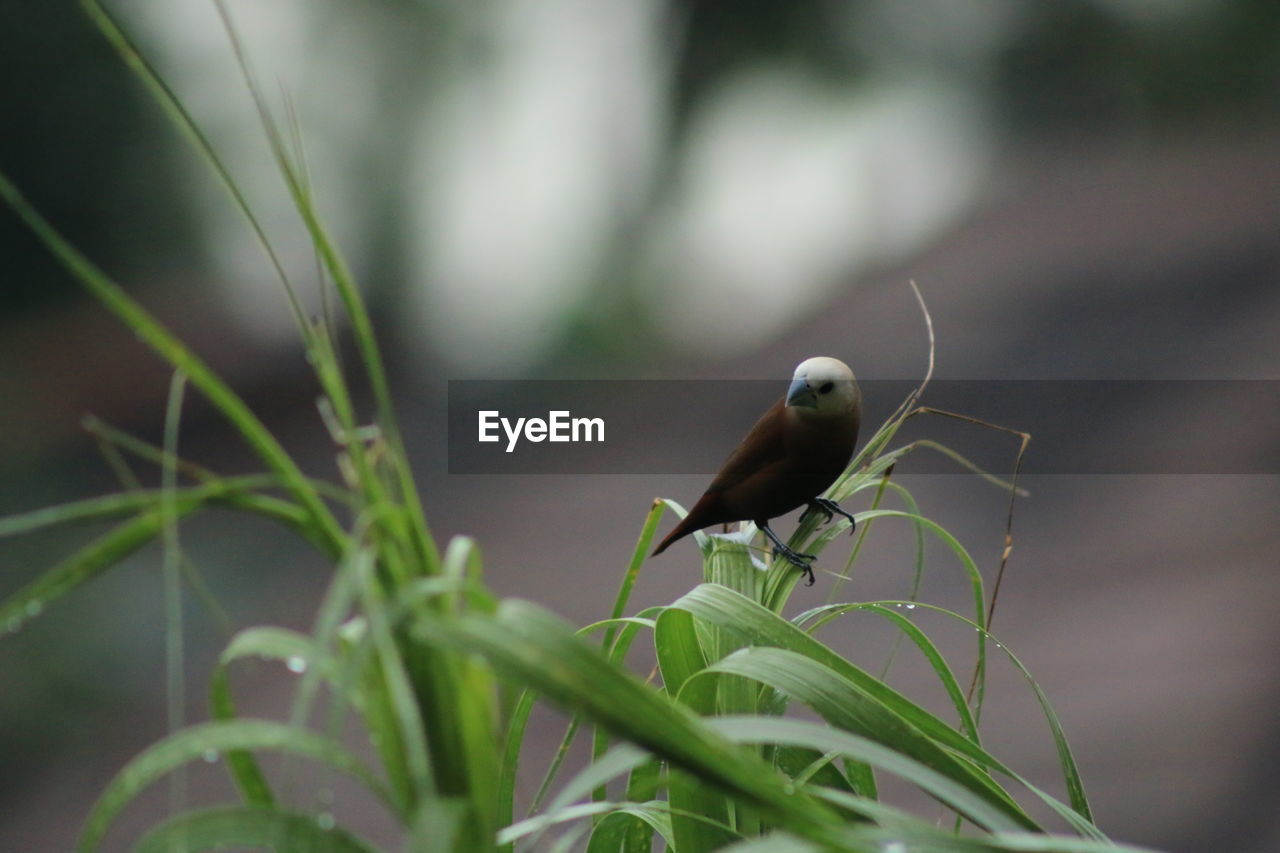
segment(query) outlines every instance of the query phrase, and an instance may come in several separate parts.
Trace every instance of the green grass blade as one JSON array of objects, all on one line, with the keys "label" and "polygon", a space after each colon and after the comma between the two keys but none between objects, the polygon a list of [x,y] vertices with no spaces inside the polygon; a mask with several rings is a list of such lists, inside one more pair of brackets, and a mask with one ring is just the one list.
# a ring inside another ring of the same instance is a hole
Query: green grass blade
[{"label": "green grass blade", "polygon": [[115,818],[144,789],[171,771],[197,759],[220,756],[230,750],[277,750],[318,761],[354,777],[390,807],[391,800],[384,786],[360,760],[331,738],[275,722],[259,720],[236,720],[229,722],[212,722],[189,727],[154,744],[128,763],[109,784],[90,813],[77,847],[83,853],[95,850]]},{"label": "green grass blade", "polygon": [[475,845],[467,846],[467,839],[473,837],[474,825],[469,825],[470,809],[465,801],[452,797],[431,797],[420,800],[412,820],[410,841],[404,849],[417,853],[458,853],[472,849],[488,849],[492,847],[491,839],[486,839],[482,848]]},{"label": "green grass blade", "polygon": [[587,803],[578,802],[591,791],[605,785],[610,781],[646,763],[648,756],[644,751],[628,744],[621,744],[590,763],[571,778],[553,800],[544,813],[529,817],[501,831],[498,836],[501,843],[509,843],[519,837],[534,835],[532,847],[537,847],[538,837],[554,824],[575,819],[579,816],[600,814],[608,811],[610,804],[594,801]]},{"label": "green grass blade", "polygon": [[620,804],[617,810],[609,814],[597,823],[592,832],[586,853],[618,853],[638,831],[649,841],[655,834],[663,839],[667,849],[675,849],[670,819],[665,802],[651,802],[632,805]]},{"label": "green grass blade", "polygon": [[[80,585],[113,567],[128,556],[156,538],[164,527],[166,517],[158,509],[144,513],[122,524],[78,551],[70,557],[46,571],[11,595],[0,606],[0,627],[12,632],[18,630],[27,621],[38,616],[52,603]],[[196,504],[183,504],[175,509],[180,515],[195,509]]]},{"label": "green grass blade", "polygon": [[[269,660],[283,662],[293,672],[315,672],[321,675],[352,705],[360,711],[364,708],[364,695],[356,686],[343,678],[334,660],[328,656],[317,656],[312,637],[291,630],[270,626],[246,629],[235,635],[220,656],[211,676],[210,699],[213,717],[218,720],[231,720],[237,716],[229,685],[229,670],[232,663],[244,659]],[[253,806],[271,806],[275,801],[265,777],[253,755],[245,750],[231,750],[226,755],[229,770],[247,804]]]},{"label": "green grass blade", "polygon": [[[852,795],[860,792],[836,766],[834,760],[837,756],[794,747],[775,747],[773,751],[774,763],[789,777],[801,784],[830,788],[845,791]],[[866,793],[865,797],[874,799],[874,793]]]},{"label": "green grass blade", "polygon": [[[611,644],[602,646],[610,661],[620,668],[624,668],[626,656],[636,635],[643,629],[655,630],[656,626],[656,619],[648,617],[660,614],[662,608],[649,608],[638,617],[609,619],[586,626],[576,632],[580,636],[585,636],[603,626],[607,631],[621,629]],[[598,758],[606,752],[611,744],[608,734],[604,729],[597,727],[593,731],[592,750],[592,759]],[[593,798],[597,800],[607,799],[607,792],[602,788],[593,793]]]},{"label": "green grass blade", "polygon": [[1012,771],[980,747],[882,682],[874,678],[776,614],[732,591],[712,585],[701,585],[673,604],[671,608],[688,610],[699,617],[741,632],[755,644],[790,649],[806,655],[836,671],[888,706],[941,744],[960,753],[981,766],[1016,779],[1034,793],[1082,835],[1104,838],[1090,821],[1082,786],[1063,733],[1050,707],[1046,709],[1062,758],[1073,807],[1068,808]]},{"label": "green grass blade", "polygon": [[[601,628],[616,630],[619,626],[623,629],[606,649],[609,659],[621,667],[635,635],[642,628],[655,628],[657,623],[652,619],[643,617],[631,617],[602,620],[579,629],[575,633],[584,637]],[[582,722],[581,715],[573,714],[554,756],[546,770],[530,805],[530,814],[538,810],[560,772],[580,729]],[[597,728],[593,737],[592,758],[599,758],[609,748],[609,739],[606,732]],[[527,705],[523,697],[518,710],[523,719],[520,720],[520,737],[523,738],[523,728],[535,698],[526,691],[529,698]],[[514,764],[512,770],[504,775],[503,786],[514,786]],[[518,753],[519,744],[512,744],[509,740],[507,749],[509,754],[513,752]],[[600,801],[606,798],[601,788],[592,797]],[[642,613],[653,614],[660,612],[660,608],[650,608]],[[514,793],[503,795],[503,804],[509,802]],[[513,761],[516,757],[509,757],[507,761]]]},{"label": "green grass blade", "polygon": [[[45,572],[0,603],[0,627],[13,631],[42,612],[51,603],[116,564],[160,535],[165,525],[162,489],[145,492],[106,496],[0,519],[0,536],[23,534],[67,524],[107,520],[127,514],[133,517]],[[292,503],[267,496],[253,494],[245,489],[279,481],[275,477],[253,476],[224,480],[172,491],[173,511],[177,517],[184,517],[206,504],[227,506],[257,514],[283,524],[310,538],[315,531],[304,511]],[[327,540],[313,540],[318,547],[328,546]]]},{"label": "green grass blade", "polygon": [[499,844],[510,845],[519,840],[532,836],[536,838],[556,824],[578,821],[588,817],[594,817],[609,813],[618,807],[618,804],[609,802],[591,802],[572,805],[558,810],[553,814],[531,817],[503,829],[498,836]]},{"label": "green grass blade", "polygon": [[[1053,737],[1070,803],[1070,809],[1006,767],[1002,771],[1023,784],[1082,835],[1098,839],[1106,839],[1092,824],[1091,811],[1079,771],[1059,718],[1045,694],[1021,660],[993,635],[980,628],[969,619],[944,608],[920,602],[874,602],[869,603],[818,608],[796,618],[805,621],[815,618],[824,620],[845,609],[888,610],[889,605],[900,604],[909,605],[945,616],[983,633],[986,639],[1006,656],[1027,682],[1037,700]],[[949,693],[958,688],[956,683],[947,689]]]},{"label": "green grass blade", "polygon": [[[529,718],[537,698],[535,691],[526,689],[521,692],[510,719],[504,744],[500,771],[497,810],[497,818],[501,825],[508,826],[515,822],[515,794],[522,751]],[[515,849],[509,846],[508,851]]]},{"label": "green grass blade", "polygon": [[[651,544],[662,516],[665,505],[661,500],[655,500],[647,514],[636,545],[625,573],[611,613],[611,619],[620,619],[625,612],[633,588],[638,578],[640,570],[648,556]],[[607,649],[611,646],[617,629],[612,626],[606,630],[601,645]]]},{"label": "green grass blade", "polygon": [[[1013,491],[1016,487],[1012,482],[991,474],[963,455],[944,444],[927,439],[920,439],[912,443],[911,447],[931,449],[947,457],[962,467],[989,483],[1006,491]],[[1019,493],[1025,495],[1020,489]]]},{"label": "green grass blade", "polygon": [[569,722],[553,757],[546,770],[530,805],[530,814],[540,808],[546,796],[550,791],[558,775],[581,728],[582,720],[580,714],[574,714]]},{"label": "green grass blade", "polygon": [[[279,486],[279,478],[273,475],[247,475],[211,481],[202,485],[177,488],[174,492],[175,500],[185,514],[206,504],[254,514],[294,530],[326,553],[332,543],[317,535],[305,510],[292,502],[259,493],[255,490]],[[22,535],[61,526],[107,521],[158,509],[162,495],[159,489],[126,492],[81,500],[7,517],[0,520],[0,537]]]},{"label": "green grass blade", "polygon": [[672,807],[671,826],[676,850],[686,853],[706,853],[719,849],[741,836],[729,826],[731,807],[736,804],[720,790],[706,785],[698,776],[673,768],[668,774],[668,799]]},{"label": "green grass blade", "polygon": [[1003,831],[1017,831],[1021,823],[984,797],[958,782],[890,748],[852,733],[805,721],[767,717],[747,717],[719,717],[708,720],[707,725],[732,740],[742,743],[784,744],[837,753],[874,766],[910,782],[981,826]]},{"label": "green grass blade", "polygon": [[660,801],[644,802],[594,802],[569,805],[550,814],[527,819],[504,829],[499,835],[500,842],[509,845],[526,838],[536,838],[554,825],[578,821],[588,818],[598,818],[586,849],[598,853],[605,851],[616,853],[633,825],[637,824],[645,828],[647,834],[656,833],[670,844],[671,833],[667,804]]},{"label": "green grass blade", "polygon": [[369,668],[363,686],[369,701],[368,719],[381,755],[392,779],[401,782],[397,787],[403,802],[412,802],[439,795],[439,788],[433,769],[423,716],[429,711],[418,704],[408,666],[402,655],[378,585],[374,576],[374,552],[368,548],[360,548],[345,561],[346,573],[355,580],[369,628],[369,639],[374,663]]},{"label": "green grass blade", "polygon": [[[634,802],[651,800],[663,782],[663,762],[654,758],[641,764],[630,772],[627,785],[626,798]],[[621,843],[621,853],[652,853],[653,832],[641,821],[632,821]],[[667,831],[658,830],[667,843],[667,848],[672,849],[670,818],[666,817]]]},{"label": "green grass blade", "polygon": [[[160,511],[163,517],[162,536],[163,551],[162,570],[164,596],[167,729],[170,735],[182,729],[186,722],[185,628],[183,608],[181,568],[183,560],[178,531],[178,515],[176,507],[177,469],[172,460],[179,458],[177,446],[186,381],[185,375],[177,370],[171,379],[164,425],[164,449],[167,462],[161,469],[162,481]],[[170,812],[176,813],[186,808],[187,781],[185,768],[179,768],[170,777]]]},{"label": "green grass blade", "polygon": [[[911,585],[906,597],[910,603],[918,600],[923,578],[925,565],[926,535],[925,525],[913,521],[915,556]],[[921,512],[918,504],[911,493],[899,483],[891,483],[886,480],[885,485],[896,493],[903,502],[908,512],[915,516],[920,516]],[[899,634],[894,637],[893,645],[880,672],[881,680],[886,679],[894,661],[903,635]],[[976,719],[971,735],[976,742]],[[962,716],[970,716],[967,710]]]},{"label": "green grass blade", "polygon": [[[574,775],[557,794],[544,814],[528,819],[529,825],[548,825],[559,820],[559,815],[568,809],[575,807],[591,791],[625,774],[630,773],[650,760],[649,754],[631,744],[620,744],[611,749],[602,757],[588,764]],[[600,807],[597,802],[593,806]]]},{"label": "green grass blade", "polygon": [[186,853],[233,848],[264,848],[302,853],[377,853],[377,848],[339,828],[324,828],[316,816],[265,808],[241,807],[218,807],[183,814],[165,821],[149,831],[134,849],[135,853]]},{"label": "green grass blade", "polygon": [[1057,835],[1037,835],[1017,833],[1003,834],[995,835],[987,840],[992,849],[1009,853],[1155,853],[1150,849],[1104,841],[1079,839]]},{"label": "green grass blade", "polygon": [[438,574],[440,555],[430,535],[396,420],[386,371],[369,313],[348,265],[324,226],[317,211],[305,176],[294,161],[251,68],[240,38],[224,1],[215,0],[215,6],[221,17],[244,81],[257,107],[262,127],[279,169],[319,258],[331,278],[351,325],[352,335],[362,359],[378,412],[378,417],[400,487],[400,497],[412,522],[409,529],[426,574]]},{"label": "green grass blade", "polygon": [[1001,765],[970,740],[890,687],[859,668],[805,632],[766,608],[724,587],[703,584],[697,587],[672,605],[672,609],[684,610],[695,616],[740,633],[753,645],[778,647],[797,652],[831,669],[939,743],[995,769],[1003,769]]},{"label": "green grass blade", "polygon": [[[691,614],[683,610],[667,609],[657,619],[655,629],[655,652],[666,690],[673,697],[678,696],[685,681],[706,667],[707,660],[697,634]],[[703,708],[693,708],[699,714],[708,714],[714,711],[713,705]]]},{"label": "green grass blade", "polygon": [[[655,649],[664,684],[669,694],[700,715],[715,714],[717,687],[712,685],[705,690],[687,694],[681,689],[688,681],[706,668],[706,657],[691,615],[683,610],[667,609],[659,616],[655,630]],[[672,825],[678,851],[704,851],[713,850],[733,840],[733,836],[718,828],[716,824],[727,824],[729,820],[729,805],[723,793],[704,784],[687,774],[676,771],[669,774],[669,798],[673,808]],[[708,817],[713,823],[695,820],[688,815],[698,815]]]},{"label": "green grass blade", "polygon": [[709,732],[697,716],[610,664],[600,653],[575,636],[561,620],[526,602],[507,601],[500,606],[496,619],[472,617],[444,620],[420,620],[415,626],[416,634],[429,642],[446,644],[485,657],[503,676],[536,689],[555,702],[582,713],[616,737],[639,744],[704,780],[770,813],[775,820],[802,835],[820,840],[831,839],[834,815],[808,798],[794,796],[779,773],[751,753],[733,749]]},{"label": "green grass blade", "polygon": [[[635,815],[652,824],[673,850],[681,849],[678,840],[673,846],[670,842],[674,834],[668,816],[680,816],[714,826],[730,839],[738,837],[733,828],[706,815],[692,812],[681,812],[671,804],[658,801],[594,802],[586,803],[577,802],[590,790],[598,788],[630,771],[633,777],[638,773],[647,774],[650,768],[656,768],[657,762],[644,752],[625,744],[613,748],[598,760],[584,768],[569,781],[544,814],[529,818],[503,831],[499,837],[506,839],[533,836],[535,843],[538,835],[553,825],[622,810]],[[651,841],[651,831],[645,837]]]},{"label": "green grass blade", "polygon": [[[841,572],[835,576],[828,593],[827,602],[836,602],[843,584],[850,579],[853,567],[861,553],[875,522],[868,522],[859,526],[853,546]],[[886,473],[877,479],[875,486],[875,493],[869,509],[874,510],[879,508],[890,482],[889,477]],[[923,553],[924,531],[918,524],[916,528],[917,546],[917,562],[915,574],[918,579],[923,571]],[[918,514],[919,510],[913,503],[907,507]]]},{"label": "green grass blade", "polygon": [[239,187],[209,141],[176,95],[99,0],[82,0],[81,5],[125,63],[137,74],[178,129],[193,145],[217,176],[220,182],[231,196],[236,207],[244,217],[284,288],[300,333],[305,340],[308,336],[308,327],[305,314],[281,262],[263,228]]},{"label": "green grass blade", "polygon": [[[1013,778],[1030,790],[1082,835],[1101,839],[1105,837],[1091,822],[1082,784],[1061,727],[1038,686],[1034,689],[1041,698],[1058,746],[1073,806],[1068,807],[1015,773],[973,742],[883,683],[852,664],[795,626],[770,611],[730,590],[702,584],[674,604],[672,608],[688,610],[699,617],[744,632],[756,645],[775,646],[799,652],[828,667],[876,698],[941,744],[961,754],[983,767]],[[984,633],[976,624],[957,615],[951,614]],[[917,603],[921,607],[949,613],[939,608]],[[1018,662],[1018,666],[1030,681],[1031,676]]]},{"label": "green grass blade", "polygon": [[920,819],[902,810],[878,801],[874,798],[860,795],[841,788],[837,788],[816,784],[810,787],[815,796],[845,809],[863,820],[873,822],[878,826],[891,830],[902,827],[911,827],[920,825]]},{"label": "green grass blade", "polygon": [[[760,838],[742,840],[722,848],[722,853],[829,853],[829,850],[788,833],[776,832]],[[842,853],[859,853],[855,848],[842,848]],[[869,846],[862,849],[873,850]]]},{"label": "green grass blade", "polygon": [[964,693],[947,662],[930,638],[897,608],[905,607],[914,609],[918,606],[915,600],[895,602],[878,602],[828,605],[810,610],[796,617],[794,623],[802,626],[813,620],[808,630],[812,633],[827,622],[845,613],[866,611],[877,614],[888,620],[915,644],[931,665],[955,707],[960,724],[968,737],[975,743],[981,743],[976,723],[965,699]]},{"label": "green grass blade", "polygon": [[[744,648],[707,668],[706,673],[722,672],[754,679],[782,691],[812,708],[832,725],[880,744],[964,786],[1004,813],[1022,828],[1039,829],[1037,825],[1011,797],[985,774],[974,770],[972,765],[955,758],[909,722],[829,668],[799,653],[771,647]],[[991,830],[1000,827],[982,823]],[[978,822],[973,815],[965,816]]]},{"label": "green grass blade", "polygon": [[145,343],[175,368],[186,374],[192,384],[228,419],[268,468],[280,477],[282,485],[307,512],[321,539],[340,551],[343,533],[335,518],[293,460],[266,427],[231,388],[198,357],[73,246],[32,207],[6,176],[0,173],[0,195],[62,265],[101,302],[121,319]]},{"label": "green grass blade", "polygon": [[[161,489],[153,489],[118,493],[85,499],[0,518],[0,538],[29,534],[54,527],[113,520],[158,507],[162,497]],[[231,478],[214,484],[175,489],[175,494],[190,500],[209,501],[226,494],[269,487],[279,481],[268,475],[252,475],[247,477]]]}]

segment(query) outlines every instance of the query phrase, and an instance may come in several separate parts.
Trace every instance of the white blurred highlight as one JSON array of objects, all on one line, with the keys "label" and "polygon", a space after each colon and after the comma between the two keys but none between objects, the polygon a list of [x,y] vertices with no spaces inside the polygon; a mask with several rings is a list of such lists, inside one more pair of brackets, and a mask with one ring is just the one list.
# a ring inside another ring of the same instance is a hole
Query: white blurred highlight
[{"label": "white blurred highlight", "polygon": [[571,305],[587,296],[622,219],[634,212],[651,181],[660,126],[665,72],[656,40],[657,3],[601,4],[592,0],[529,0],[495,6],[488,34],[487,61],[457,82],[441,107],[422,116],[428,142],[420,176],[419,263],[429,283],[414,292],[433,345],[479,372],[532,359],[559,331]]},{"label": "white blurred highlight", "polygon": [[987,157],[977,106],[959,92],[922,82],[891,83],[864,91],[833,91],[785,71],[747,73],[728,86],[697,119],[681,169],[681,181],[654,241],[652,277],[663,324],[673,338],[709,350],[744,349],[811,312],[830,292],[864,269],[897,260],[920,247],[966,209],[983,178]]},{"label": "white blurred highlight", "polygon": [[[591,0],[515,0],[459,9],[452,43],[399,70],[378,43],[397,22],[386,13],[312,7],[300,0],[261,2],[230,3],[265,92],[277,104],[283,88],[296,102],[322,214],[358,274],[383,219],[373,217],[388,188],[368,185],[369,177],[404,176],[407,206],[395,224],[410,252],[402,321],[430,353],[476,375],[510,372],[535,360],[561,335],[568,320],[600,299],[623,239],[639,241],[639,275],[657,324],[678,345],[712,352],[745,348],[799,320],[861,271],[901,259],[934,237],[970,204],[982,182],[990,149],[972,81],[889,75],[842,89],[792,70],[756,67],[728,78],[696,103],[670,169],[663,167],[675,47],[662,0],[605,5]],[[265,145],[217,17],[205,0],[139,0],[133,19],[162,55],[160,63],[236,175],[295,281],[315,287],[313,251]],[[192,182],[231,308],[260,336],[290,340],[296,333],[277,284],[253,237],[220,188],[205,176]],[[381,122],[391,109],[408,113],[410,158],[386,167]],[[390,78],[399,81],[392,92],[373,91]]]}]

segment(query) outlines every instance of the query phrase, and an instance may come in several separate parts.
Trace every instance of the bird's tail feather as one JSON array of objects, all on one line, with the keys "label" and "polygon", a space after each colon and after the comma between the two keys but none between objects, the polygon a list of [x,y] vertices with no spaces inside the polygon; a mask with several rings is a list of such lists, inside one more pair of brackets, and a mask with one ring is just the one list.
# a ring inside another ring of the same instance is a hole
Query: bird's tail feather
[{"label": "bird's tail feather", "polygon": [[651,556],[655,556],[661,553],[671,544],[682,537],[689,534],[694,529],[688,524],[690,516],[688,516],[680,522],[660,543],[652,553]]}]

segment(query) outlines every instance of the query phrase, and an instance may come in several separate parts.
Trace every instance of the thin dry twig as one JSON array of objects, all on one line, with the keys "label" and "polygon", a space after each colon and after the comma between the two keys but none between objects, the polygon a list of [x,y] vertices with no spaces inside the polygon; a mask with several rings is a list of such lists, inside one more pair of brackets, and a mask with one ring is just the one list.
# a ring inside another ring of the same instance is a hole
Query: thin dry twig
[{"label": "thin dry twig", "polygon": [[[907,414],[908,418],[921,414],[931,414],[954,419],[1014,435],[1020,439],[1020,445],[1016,455],[1010,483],[1008,508],[1003,549],[986,617],[986,630],[990,630],[1000,590],[1013,545],[1012,529],[1015,501],[1021,491],[1016,486],[1023,458],[1031,437],[1030,433],[995,424],[970,416],[920,405]],[[970,685],[967,698],[971,700],[979,678],[979,674],[976,668],[974,677]]]}]

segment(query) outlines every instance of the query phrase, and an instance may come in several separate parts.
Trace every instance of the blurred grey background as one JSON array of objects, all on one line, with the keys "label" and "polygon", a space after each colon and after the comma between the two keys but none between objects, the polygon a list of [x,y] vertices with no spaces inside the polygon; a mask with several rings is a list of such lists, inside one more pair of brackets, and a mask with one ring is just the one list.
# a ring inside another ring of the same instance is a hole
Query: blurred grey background
[{"label": "blurred grey background", "polygon": [[[835,354],[868,379],[916,379],[925,369],[926,332],[906,281],[919,282],[938,329],[938,376],[955,379],[1280,379],[1280,5],[1268,0],[798,0],[793,3],[551,0],[322,2],[231,2],[268,96],[295,109],[320,204],[364,286],[380,329],[435,534],[478,536],[494,590],[539,601],[579,624],[605,616],[651,498],[696,499],[705,476],[446,476],[443,435],[448,378],[785,378],[804,356]],[[1150,475],[1029,477],[995,629],[1035,674],[1062,717],[1103,828],[1118,839],[1175,851],[1280,850],[1280,540],[1276,475]],[[335,476],[333,448],[314,410],[315,390],[271,270],[226,196],[73,1],[0,4],[0,165],[58,227],[228,376],[313,473]],[[165,733],[163,619],[159,551],[147,550],[0,641],[0,850],[67,850],[95,796],[126,759]],[[9,213],[0,217],[0,513],[19,512],[116,488],[79,421],[87,413],[157,441],[169,374],[71,281]],[[199,0],[122,0],[112,6],[226,157],[316,312],[315,263],[271,162],[211,3]],[[184,544],[236,627],[271,622],[306,629],[327,576],[323,562],[269,526],[213,513],[183,527]],[[1104,411],[1073,441],[1143,454],[1156,472],[1190,430],[1237,454],[1274,458],[1279,437],[1225,399],[1189,388]],[[1003,544],[1005,496],[970,475],[903,475],[926,513],[956,533],[990,574]],[[1051,739],[1015,672],[995,667],[983,729],[992,752],[1057,792]],[[909,531],[881,523],[842,599],[905,596],[912,570]],[[223,472],[253,471],[255,461],[198,399],[185,412],[182,452]],[[77,531],[0,542],[0,595],[10,593],[94,533]],[[188,595],[189,716],[204,718],[204,686],[226,630]],[[647,564],[634,605],[669,602],[699,579],[692,544]],[[277,714],[288,705],[288,677],[264,665],[237,682],[245,709]],[[824,638],[871,668],[884,662],[889,634],[853,619]],[[959,567],[934,546],[923,597],[956,610],[967,606]],[[705,435],[665,436],[662,411],[637,411],[659,442],[700,442],[717,459],[747,427],[709,421]],[[131,811],[109,840],[120,850],[164,809],[163,790]],[[959,451],[1015,451],[1008,435],[947,428]],[[894,683],[932,703],[928,674],[901,654]],[[192,777],[193,796],[227,794],[216,767]],[[336,804],[340,819],[379,838],[378,817]],[[821,603],[834,580],[820,571],[818,586],[796,591],[794,608]],[[973,400],[965,410],[980,417],[995,401]],[[842,543],[819,566],[836,569]]]}]

